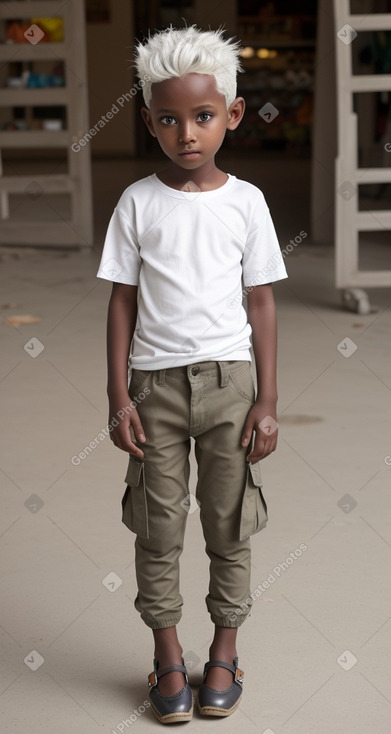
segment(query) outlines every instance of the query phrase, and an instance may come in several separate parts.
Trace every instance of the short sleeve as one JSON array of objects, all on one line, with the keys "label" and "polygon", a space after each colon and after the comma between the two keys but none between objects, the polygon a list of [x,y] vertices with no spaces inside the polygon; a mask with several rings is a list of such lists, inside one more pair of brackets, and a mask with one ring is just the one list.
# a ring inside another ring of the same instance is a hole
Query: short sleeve
[{"label": "short sleeve", "polygon": [[243,283],[245,287],[261,285],[280,280],[288,277],[275,229],[270,213],[262,192],[261,192],[254,209],[242,260]]},{"label": "short sleeve", "polygon": [[141,262],[139,247],[134,229],[125,214],[117,207],[116,207],[110,220],[107,231],[99,268],[97,273],[97,277],[109,280],[113,282],[131,285],[138,285]]}]

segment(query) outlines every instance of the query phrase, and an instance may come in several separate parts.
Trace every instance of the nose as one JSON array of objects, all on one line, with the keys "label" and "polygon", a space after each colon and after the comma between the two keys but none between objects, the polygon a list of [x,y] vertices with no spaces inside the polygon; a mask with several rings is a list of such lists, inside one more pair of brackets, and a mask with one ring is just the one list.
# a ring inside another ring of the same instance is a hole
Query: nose
[{"label": "nose", "polygon": [[195,141],[195,134],[193,126],[190,122],[183,122],[179,130],[179,137],[178,135],[179,142],[187,143]]}]

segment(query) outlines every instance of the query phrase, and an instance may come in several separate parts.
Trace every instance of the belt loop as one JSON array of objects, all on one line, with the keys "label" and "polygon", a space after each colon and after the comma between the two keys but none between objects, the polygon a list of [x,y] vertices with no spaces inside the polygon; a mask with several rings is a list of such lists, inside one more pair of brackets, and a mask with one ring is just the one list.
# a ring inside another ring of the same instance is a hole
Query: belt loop
[{"label": "belt loop", "polygon": [[221,362],[219,361],[218,363],[220,371],[220,387],[224,387],[228,385],[229,376],[229,370],[228,363],[223,361]]},{"label": "belt loop", "polygon": [[164,368],[159,370],[158,371],[157,380],[157,384],[163,386],[165,385],[165,377],[166,369]]}]

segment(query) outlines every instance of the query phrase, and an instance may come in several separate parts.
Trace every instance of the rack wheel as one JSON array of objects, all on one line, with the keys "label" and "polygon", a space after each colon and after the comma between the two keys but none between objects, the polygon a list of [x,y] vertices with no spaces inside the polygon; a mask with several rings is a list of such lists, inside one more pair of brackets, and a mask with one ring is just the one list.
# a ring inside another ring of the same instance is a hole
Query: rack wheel
[{"label": "rack wheel", "polygon": [[353,288],[351,289],[346,289],[342,291],[342,300],[343,304],[347,309],[352,311],[361,315],[367,315],[378,310],[376,307],[371,307],[367,293],[363,290],[359,288]]}]

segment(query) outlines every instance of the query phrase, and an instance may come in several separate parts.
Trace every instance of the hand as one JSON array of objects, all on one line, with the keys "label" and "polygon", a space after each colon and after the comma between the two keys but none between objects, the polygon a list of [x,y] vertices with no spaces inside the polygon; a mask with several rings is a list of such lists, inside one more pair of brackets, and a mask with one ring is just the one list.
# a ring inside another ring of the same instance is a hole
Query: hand
[{"label": "hand", "polygon": [[110,437],[116,447],[141,459],[145,458],[141,449],[137,447],[134,441],[138,441],[144,443],[146,440],[139,416],[135,405],[130,400],[128,395],[121,401],[116,400],[115,403],[110,403],[109,410],[109,419],[108,424],[113,427],[110,433]]},{"label": "hand", "polygon": [[253,449],[247,456],[245,460],[253,464],[266,457],[276,450],[278,433],[278,428],[276,412],[276,401],[257,401],[250,410],[247,416],[243,431],[241,442],[243,446],[248,446],[252,438],[252,434],[255,429],[256,435]]}]

